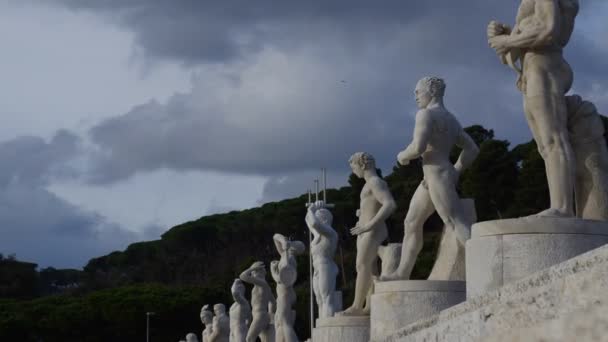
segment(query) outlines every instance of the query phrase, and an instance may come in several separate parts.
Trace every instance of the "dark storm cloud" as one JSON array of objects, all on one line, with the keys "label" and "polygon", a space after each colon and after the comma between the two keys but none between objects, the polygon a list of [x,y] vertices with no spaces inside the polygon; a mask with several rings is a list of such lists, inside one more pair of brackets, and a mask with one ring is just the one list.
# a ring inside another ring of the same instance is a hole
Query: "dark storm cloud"
[{"label": "dark storm cloud", "polygon": [[83,210],[63,200],[47,190],[46,187],[52,179],[76,176],[76,171],[69,163],[81,153],[80,140],[74,135],[66,131],[60,131],[48,142],[38,137],[20,137],[0,143],[0,221],[0,252],[6,254],[16,253],[18,259],[35,262],[42,266],[71,267],[82,267],[89,258],[112,249],[122,248],[129,242],[136,240],[136,236],[107,221],[96,213]]},{"label": "dark storm cloud", "polygon": [[[148,59],[169,60],[198,67],[190,92],[173,96],[167,103],[150,102],[135,107],[129,112],[100,123],[90,131],[93,142],[99,146],[91,181],[105,183],[124,179],[138,172],[166,167],[180,170],[200,169],[281,177],[286,174],[326,167],[339,174],[348,170],[346,161],[352,152],[363,150],[373,153],[383,168],[393,166],[395,153],[406,144],[411,136],[414,108],[412,90],[420,77],[432,74],[444,77],[448,83],[446,104],[457,114],[464,125],[479,123],[496,130],[498,137],[520,142],[531,139],[522,112],[520,95],[515,91],[515,74],[500,63],[487,44],[485,33],[487,22],[492,19],[513,23],[518,2],[501,0],[366,1],[239,2],[235,1],[122,1],[62,1],[71,8],[96,12],[116,19],[135,34],[135,42]],[[567,53],[577,73],[577,89],[583,90],[595,83],[605,84],[596,71],[606,65],[606,54],[593,49],[593,45],[577,32]],[[582,16],[601,2],[588,1],[583,4]],[[268,193],[279,184],[268,183]]]}]

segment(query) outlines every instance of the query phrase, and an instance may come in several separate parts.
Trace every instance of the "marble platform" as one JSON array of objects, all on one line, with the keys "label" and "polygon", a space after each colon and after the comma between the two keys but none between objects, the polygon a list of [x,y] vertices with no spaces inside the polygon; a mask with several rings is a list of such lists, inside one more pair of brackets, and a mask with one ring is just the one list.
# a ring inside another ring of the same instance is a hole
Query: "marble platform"
[{"label": "marble platform", "polygon": [[317,319],[313,331],[312,342],[368,342],[370,339],[370,316],[337,316],[329,318]]},{"label": "marble platform", "polygon": [[418,320],[430,317],[446,309],[464,301],[466,297],[466,282],[460,281],[403,280],[399,281],[375,282],[375,291],[371,298],[370,341],[380,341],[395,331]]},{"label": "marble platform", "polygon": [[576,218],[530,217],[524,218],[489,221],[474,224],[472,230],[472,238],[466,243],[466,264],[467,298],[475,297],[531,275],[542,270],[608,243],[608,222],[585,220]]}]

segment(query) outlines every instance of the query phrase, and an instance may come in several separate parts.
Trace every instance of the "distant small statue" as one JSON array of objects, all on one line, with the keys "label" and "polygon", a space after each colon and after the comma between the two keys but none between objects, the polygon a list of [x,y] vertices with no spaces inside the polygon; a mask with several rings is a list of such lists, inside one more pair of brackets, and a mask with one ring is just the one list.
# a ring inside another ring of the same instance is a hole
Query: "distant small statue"
[{"label": "distant small statue", "polygon": [[295,333],[294,326],[296,316],[296,312],[292,308],[296,301],[296,295],[293,286],[297,278],[297,271],[296,256],[301,255],[305,250],[305,245],[299,241],[291,241],[281,234],[275,234],[273,238],[276,248],[281,257],[279,261],[271,261],[271,273],[273,278],[277,284],[276,288],[277,294],[277,304],[275,316],[275,320],[276,342],[299,342]]},{"label": "distant small statue", "polygon": [[215,315],[212,322],[212,331],[209,337],[209,342],[229,342],[230,328],[230,320],[226,313],[224,304],[217,304],[213,306]]},{"label": "distant small statue", "polygon": [[193,333],[188,333],[186,337],[186,341],[184,342],[198,342],[198,340],[197,335]]},{"label": "distant small statue", "polygon": [[275,333],[271,317],[274,313],[273,308],[277,305],[269,285],[266,281],[266,270],[263,262],[257,261],[251,267],[240,274],[240,279],[245,282],[254,285],[251,296],[252,316],[252,322],[247,333],[246,342],[255,342],[258,337],[264,342],[274,342],[275,338]]},{"label": "distant small statue", "polygon": [[251,307],[245,296],[245,287],[243,283],[240,279],[235,279],[231,289],[232,296],[235,302],[230,309],[230,342],[245,342],[246,340],[247,332],[252,319]]},{"label": "distant small statue", "polygon": [[311,243],[310,250],[313,266],[313,289],[317,305],[319,309],[319,318],[323,318],[332,317],[336,311],[334,296],[335,296],[336,277],[338,273],[338,267],[333,259],[337,248],[338,234],[332,227],[333,216],[329,210],[325,208],[322,200],[309,205],[305,220],[309,229],[313,236]]},{"label": "distant small statue", "polygon": [[212,328],[213,320],[213,314],[209,309],[209,305],[204,305],[201,310],[200,314],[200,318],[205,327],[205,328],[202,333],[202,342],[211,342],[210,339],[213,327]]}]

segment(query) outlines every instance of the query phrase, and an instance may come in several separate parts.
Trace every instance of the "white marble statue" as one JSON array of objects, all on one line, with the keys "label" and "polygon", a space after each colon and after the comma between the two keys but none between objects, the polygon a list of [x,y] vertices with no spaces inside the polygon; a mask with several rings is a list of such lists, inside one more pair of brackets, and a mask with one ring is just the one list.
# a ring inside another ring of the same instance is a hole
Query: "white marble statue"
[{"label": "white marble statue", "polygon": [[541,156],[545,163],[550,199],[550,208],[537,214],[541,216],[564,216],[569,217],[574,215],[575,158],[568,132],[568,113],[565,95],[569,90],[573,81],[573,72],[563,56],[562,50],[569,42],[579,8],[579,0],[521,0],[514,28],[495,21],[490,22],[487,31],[490,46],[495,50],[502,62],[512,67],[520,75],[517,84],[523,95],[525,115]]},{"label": "white marble statue", "polygon": [[605,131],[602,120],[594,104],[588,101],[584,101],[579,95],[566,96],[568,112],[568,128],[574,153],[576,164],[575,190],[576,210],[577,217],[593,220],[608,221],[608,152],[604,135]]},{"label": "white marble statue", "polygon": [[373,277],[378,275],[377,263],[378,257],[378,249],[382,242],[388,238],[388,232],[385,220],[396,210],[396,204],[385,181],[378,176],[373,156],[365,152],[356,152],[349,160],[350,167],[356,176],[365,180],[365,184],[360,195],[359,219],[355,227],[350,230],[351,234],[357,236],[357,247],[356,266],[357,274],[355,286],[355,295],[353,303],[350,307],[340,313],[340,315],[361,316],[370,314],[370,299],[373,289]]},{"label": "white marble statue", "polygon": [[226,312],[224,304],[217,304],[213,307],[215,315],[212,321],[212,330],[209,336],[209,342],[229,342],[230,328],[230,320]]},{"label": "white marble statue", "polygon": [[198,342],[198,340],[197,335],[193,333],[188,333],[186,337],[186,341],[184,342]]},{"label": "white marble statue", "polygon": [[[407,165],[411,160],[421,157],[424,178],[412,197],[404,223],[404,237],[399,266],[392,274],[382,277],[381,280],[396,280],[409,279],[417,257],[423,246],[423,225],[432,213],[437,211],[447,228],[454,231],[459,242],[463,246],[470,237],[470,230],[472,225],[456,191],[456,187],[459,176],[477,157],[479,150],[475,143],[463,129],[456,118],[444,106],[443,99],[446,85],[442,79],[434,77],[425,77],[418,82],[415,92],[416,102],[419,108],[416,116],[413,139],[406,149],[398,154],[397,158],[400,165]],[[454,146],[460,147],[462,151],[456,163],[452,164],[449,158],[450,153]]]},{"label": "white marble statue", "polygon": [[402,245],[401,243],[391,243],[385,246],[380,246],[378,250],[378,256],[381,261],[381,269],[380,276],[381,278],[389,275],[393,273],[398,267],[401,255]]},{"label": "white marble statue", "polygon": [[246,340],[247,332],[252,319],[251,308],[245,296],[245,287],[243,283],[240,279],[235,279],[231,289],[232,296],[235,301],[230,309],[230,342],[245,342]]},{"label": "white marble statue", "polygon": [[210,342],[210,336],[212,332],[213,326],[212,328],[213,320],[213,312],[209,310],[209,305],[204,305],[201,310],[200,314],[200,318],[205,327],[205,328],[202,333],[202,342]]},{"label": "white marble statue", "polygon": [[274,313],[274,307],[276,307],[276,302],[271,289],[269,285],[266,281],[266,270],[263,262],[257,261],[251,267],[241,273],[240,278],[241,280],[254,286],[251,295],[252,321],[247,333],[246,342],[255,342],[258,337],[264,342],[274,342],[275,338],[275,332],[271,317]]},{"label": "white marble statue", "polygon": [[275,321],[275,330],[276,342],[298,342],[294,327],[296,312],[292,308],[296,301],[296,295],[293,286],[297,278],[297,271],[296,256],[301,255],[305,250],[305,245],[299,241],[291,241],[281,234],[275,234],[273,238],[276,248],[281,257],[279,261],[272,261],[270,267],[272,276],[277,284],[276,288],[277,294]]},{"label": "white marble statue", "polygon": [[324,207],[323,201],[319,201],[310,205],[305,218],[307,225],[313,236],[311,243],[310,250],[313,266],[313,291],[319,311],[319,318],[323,318],[332,317],[337,310],[334,297],[335,293],[336,279],[338,272],[338,267],[334,261],[334,256],[337,248],[338,238],[338,234],[332,227],[333,217],[330,211]]}]

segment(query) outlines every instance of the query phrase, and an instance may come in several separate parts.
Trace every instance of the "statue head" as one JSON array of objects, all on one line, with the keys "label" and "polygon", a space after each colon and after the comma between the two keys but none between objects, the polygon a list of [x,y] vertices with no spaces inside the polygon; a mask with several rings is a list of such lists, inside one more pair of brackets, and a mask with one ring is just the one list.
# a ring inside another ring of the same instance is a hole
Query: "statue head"
[{"label": "statue head", "polygon": [[192,333],[188,333],[190,334],[187,334],[186,338],[186,342],[198,342],[198,338],[197,338],[196,334]]},{"label": "statue head", "polygon": [[321,222],[326,225],[331,226],[333,222],[333,216],[330,211],[324,208],[321,208],[315,212],[315,217]]},{"label": "statue head", "polygon": [[374,157],[370,154],[366,152],[357,152],[351,156],[349,160],[350,167],[355,175],[360,178],[363,178],[364,172],[366,170],[375,170],[376,166],[375,165],[375,161]]},{"label": "statue head", "polygon": [[415,90],[415,96],[416,102],[419,108],[424,109],[430,104],[433,99],[443,99],[445,92],[446,85],[443,79],[436,77],[425,77],[418,81]]},{"label": "statue head", "polygon": [[245,286],[241,280],[239,279],[235,279],[231,288],[231,292],[233,296],[233,297],[240,296],[244,296],[245,294]]},{"label": "statue head", "polygon": [[215,304],[213,308],[215,315],[215,316],[219,316],[224,315],[226,311],[225,306],[224,304]]},{"label": "statue head", "polygon": [[287,251],[289,255],[296,256],[302,254],[306,249],[305,244],[300,241],[288,241],[287,247]]},{"label": "statue head", "polygon": [[211,325],[213,320],[213,314],[209,309],[209,305],[204,305],[201,310],[200,314],[200,318],[203,324],[207,326],[207,325]]}]

